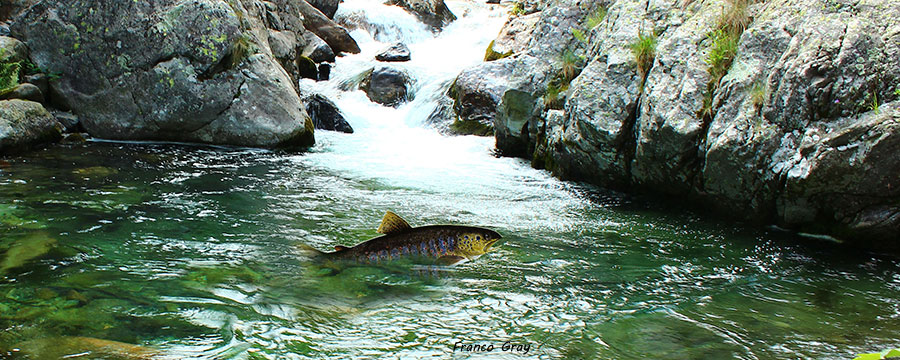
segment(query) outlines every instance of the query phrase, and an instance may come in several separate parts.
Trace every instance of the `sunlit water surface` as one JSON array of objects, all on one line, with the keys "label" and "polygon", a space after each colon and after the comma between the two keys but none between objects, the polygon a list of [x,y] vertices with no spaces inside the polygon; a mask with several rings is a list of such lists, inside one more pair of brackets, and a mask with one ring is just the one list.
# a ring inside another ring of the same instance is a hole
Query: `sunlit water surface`
[{"label": "sunlit water surface", "polygon": [[[380,13],[366,0],[346,0],[341,12],[363,9],[387,30],[381,43],[365,30],[354,31],[364,53],[339,59],[333,82],[302,84],[334,97],[357,132],[352,135],[318,131],[316,147],[303,154],[243,149],[96,142],[80,145],[61,145],[0,161],[0,358],[29,353],[45,358],[73,355],[68,344],[86,337],[144,346],[158,358],[255,359],[333,358],[491,358],[728,359],[847,358],[857,353],[900,345],[900,273],[897,259],[727,223],[705,221],[671,207],[661,210],[610,192],[557,180],[521,160],[494,156],[492,138],[442,136],[421,124],[434,107],[433,99],[463,67],[476,63],[505,18],[504,10],[460,2],[449,2],[456,14],[469,13],[437,37],[391,9]],[[421,269],[358,267],[331,274],[311,265],[297,245],[306,244],[323,250],[372,238],[385,210],[392,210],[416,225],[450,223],[490,227],[505,237],[491,254],[455,267]],[[370,58],[391,39],[404,39],[413,50],[413,62],[400,64],[417,77],[417,100],[395,109],[370,103],[362,91],[340,92],[335,84],[373,65]],[[462,345],[493,345],[492,351],[469,352]]]}]

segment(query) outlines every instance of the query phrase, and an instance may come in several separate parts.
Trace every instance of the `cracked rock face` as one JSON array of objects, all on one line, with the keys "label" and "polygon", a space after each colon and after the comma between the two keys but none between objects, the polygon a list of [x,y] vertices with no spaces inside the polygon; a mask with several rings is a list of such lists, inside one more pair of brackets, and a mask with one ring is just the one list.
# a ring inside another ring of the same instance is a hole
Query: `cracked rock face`
[{"label": "cracked rock face", "polygon": [[[541,96],[558,61],[551,57],[558,43],[545,36],[558,28],[572,29],[577,22],[559,17],[574,1],[546,1],[534,29],[528,31],[528,46],[509,57],[465,70],[455,82],[458,115],[493,119],[498,149],[505,155],[531,157],[533,165],[546,168],[564,178],[589,181],[601,185],[672,196],[739,217],[812,233],[825,234],[863,246],[900,249],[900,124],[900,7],[888,0],[834,1],[798,0],[769,0],[749,5],[750,23],[740,36],[735,57],[723,78],[712,86],[708,58],[712,44],[707,35],[716,27],[726,2],[709,0],[675,4],[651,0],[616,0],[604,3],[609,11],[600,24],[586,32],[586,65],[567,90],[562,108],[536,103],[533,111],[508,112],[514,94],[530,93],[533,98]],[[654,61],[642,79],[630,47],[639,33],[652,31],[658,35]]]},{"label": "cracked rock face", "polygon": [[179,1],[171,0],[139,1],[75,1],[47,0],[39,3],[20,14],[13,26],[13,33],[29,46],[32,61],[41,68],[62,76],[51,84],[64,106],[79,116],[86,131],[95,137],[113,139],[144,139],[268,147],[289,146],[310,146],[313,142],[312,127],[288,75],[272,54],[264,21],[255,17],[257,9],[267,9],[261,1],[226,2],[206,0]]}]

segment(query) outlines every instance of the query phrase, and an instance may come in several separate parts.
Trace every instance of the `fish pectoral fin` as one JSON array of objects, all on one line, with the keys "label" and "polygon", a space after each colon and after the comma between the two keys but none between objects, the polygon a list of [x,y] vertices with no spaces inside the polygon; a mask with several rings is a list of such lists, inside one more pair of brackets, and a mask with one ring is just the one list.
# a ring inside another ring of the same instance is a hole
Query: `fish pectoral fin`
[{"label": "fish pectoral fin", "polygon": [[465,258],[461,256],[451,255],[444,255],[446,256],[442,256],[437,260],[439,264],[444,265],[452,265],[457,263],[465,259]]},{"label": "fish pectoral fin", "polygon": [[348,249],[348,247],[339,245],[335,246],[334,245],[334,250],[337,251],[343,251]]},{"label": "fish pectoral fin", "polygon": [[377,230],[378,233],[387,234],[401,232],[412,228],[410,225],[398,215],[390,211],[386,211],[381,223]]}]

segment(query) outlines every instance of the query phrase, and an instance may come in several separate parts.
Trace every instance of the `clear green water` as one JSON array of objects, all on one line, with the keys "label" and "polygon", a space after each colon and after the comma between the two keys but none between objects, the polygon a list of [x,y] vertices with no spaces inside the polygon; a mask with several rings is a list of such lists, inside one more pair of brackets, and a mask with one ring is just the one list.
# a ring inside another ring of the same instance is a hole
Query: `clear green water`
[{"label": "clear green water", "polygon": [[[734,224],[703,221],[691,214],[657,210],[609,193],[556,180],[518,160],[492,157],[490,139],[437,137],[423,131],[415,138],[438,146],[440,151],[387,161],[389,150],[360,146],[361,137],[327,133],[319,135],[320,144],[308,154],[172,146],[95,143],[60,146],[0,161],[0,350],[0,357],[29,352],[57,356],[68,350],[59,336],[83,336],[145,346],[159,351],[161,358],[484,358],[725,359],[850,358],[853,354],[900,345],[900,276],[897,258],[875,255],[826,243],[802,242],[778,233],[744,229]],[[506,236],[495,252],[460,266],[439,270],[352,268],[333,276],[322,276],[304,260],[296,245],[303,243],[323,249],[339,244],[351,245],[371,237],[385,209],[398,212],[414,225],[456,223],[491,227]],[[495,345],[489,353],[453,352],[459,341]],[[505,341],[531,345],[528,354],[500,349]],[[459,149],[462,155],[444,154],[441,145]]]}]

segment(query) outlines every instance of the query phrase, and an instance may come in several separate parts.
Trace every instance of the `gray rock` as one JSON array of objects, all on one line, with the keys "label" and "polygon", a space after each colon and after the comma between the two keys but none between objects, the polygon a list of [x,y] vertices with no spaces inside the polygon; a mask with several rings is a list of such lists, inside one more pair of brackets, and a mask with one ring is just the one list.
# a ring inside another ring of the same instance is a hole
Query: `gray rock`
[{"label": "gray rock", "polygon": [[28,58],[28,49],[26,45],[20,41],[14,38],[6,36],[0,36],[0,63],[9,63],[22,61]]},{"label": "gray rock", "polygon": [[532,33],[540,19],[540,13],[534,13],[527,15],[512,17],[505,23],[498,36],[490,45],[485,57],[485,61],[490,61],[509,56],[516,53],[520,53],[528,49],[527,45],[531,41]]},{"label": "gray rock", "polygon": [[344,28],[334,22],[304,0],[294,0],[301,15],[302,13],[304,26],[326,42],[332,49],[336,53],[341,52],[354,53],[359,53],[360,49],[355,41]]},{"label": "gray rock", "polygon": [[[61,75],[60,80],[51,82],[51,89],[59,98],[60,105],[78,115],[86,131],[95,137],[117,139],[151,139],[267,147],[284,146],[307,146],[313,143],[312,129],[290,77],[274,57],[268,42],[268,23],[284,27],[290,26],[289,16],[267,19],[270,10],[259,1],[245,0],[246,4],[203,0],[173,3],[164,1],[134,2],[123,3],[109,0],[91,4],[58,0],[46,0],[25,10],[13,26],[13,32],[30,47],[32,61],[41,68]],[[101,37],[92,34],[98,32],[109,34]]]},{"label": "gray rock", "polygon": [[46,109],[38,103],[24,100],[5,100],[0,102],[0,155],[7,154],[27,149],[34,146],[50,142],[58,141],[61,137],[62,127]]},{"label": "gray rock", "polygon": [[376,60],[384,62],[402,62],[409,61],[411,58],[410,50],[405,44],[401,43],[396,43],[378,53],[375,57]]},{"label": "gray rock", "polygon": [[9,36],[10,34],[10,32],[9,25],[5,23],[0,23],[0,36]]},{"label": "gray rock", "polygon": [[16,99],[32,101],[39,103],[44,103],[44,97],[40,89],[35,85],[28,83],[24,83],[18,85],[12,89],[0,93],[0,100]]},{"label": "gray rock", "polygon": [[308,3],[313,6],[321,12],[330,19],[334,19],[335,14],[339,6],[340,0],[307,0]]},{"label": "gray rock", "polygon": [[50,79],[48,75],[41,73],[35,74],[27,75],[22,78],[23,82],[35,85],[45,97],[49,94],[50,86]]},{"label": "gray rock", "polygon": [[412,100],[414,96],[412,89],[414,81],[408,73],[400,69],[389,67],[380,67],[375,69],[360,83],[360,89],[364,90],[371,101],[388,106],[396,107],[405,102]]},{"label": "gray rock", "polygon": [[83,132],[83,128],[81,126],[79,118],[75,115],[70,112],[66,112],[57,110],[51,110],[51,113],[59,123],[63,126],[64,132],[69,133],[78,133]]},{"label": "gray rock", "polygon": [[313,94],[303,98],[307,112],[310,116],[316,129],[336,131],[347,133],[353,133],[353,129],[347,121],[335,103],[322,94]]},{"label": "gray rock", "polygon": [[400,6],[416,16],[421,21],[426,24],[437,30],[441,29],[457,18],[445,4],[444,0],[387,0],[385,4]]},{"label": "gray rock", "polygon": [[329,62],[335,62],[335,55],[330,46],[312,32],[309,32],[305,34],[307,43],[302,50],[301,55],[310,58],[316,63]]}]

